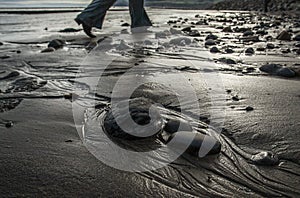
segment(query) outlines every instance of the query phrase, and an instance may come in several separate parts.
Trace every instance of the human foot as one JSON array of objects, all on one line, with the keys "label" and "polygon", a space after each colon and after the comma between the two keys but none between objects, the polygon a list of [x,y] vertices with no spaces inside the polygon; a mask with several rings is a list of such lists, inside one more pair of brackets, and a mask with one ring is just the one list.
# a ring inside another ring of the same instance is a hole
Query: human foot
[{"label": "human foot", "polygon": [[83,30],[87,36],[92,37],[90,38],[95,38],[96,36],[90,31],[92,31],[92,27],[88,25],[81,20],[77,18],[74,20],[79,24],[77,25],[82,25],[83,29]]}]

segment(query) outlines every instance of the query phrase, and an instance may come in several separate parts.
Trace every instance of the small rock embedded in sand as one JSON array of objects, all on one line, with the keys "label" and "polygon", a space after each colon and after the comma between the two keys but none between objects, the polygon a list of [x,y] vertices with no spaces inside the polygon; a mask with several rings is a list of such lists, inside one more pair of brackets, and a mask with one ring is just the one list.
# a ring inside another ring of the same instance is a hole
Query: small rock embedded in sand
[{"label": "small rock embedded in sand", "polygon": [[300,49],[300,42],[299,42],[295,44],[295,47],[299,47]]},{"label": "small rock embedded in sand", "polygon": [[183,32],[191,32],[192,31],[191,27],[186,27],[181,30]]},{"label": "small rock embedded in sand", "polygon": [[226,48],[225,51],[225,52],[229,54],[234,53],[234,50],[230,48]]},{"label": "small rock embedded in sand", "polygon": [[55,50],[56,49],[52,47],[48,47],[48,48],[42,50],[41,53],[45,53],[54,52]]},{"label": "small rock embedded in sand", "polygon": [[68,143],[72,143],[74,141],[72,140],[67,140],[64,142]]},{"label": "small rock embedded in sand", "polygon": [[177,30],[173,28],[169,28],[171,29],[169,30],[171,34],[176,35],[177,34],[181,34],[181,31]]},{"label": "small rock embedded in sand", "polygon": [[193,30],[187,33],[189,34],[186,35],[193,37],[199,37],[200,35],[200,34],[198,30]]},{"label": "small rock embedded in sand", "polygon": [[278,40],[289,41],[291,40],[291,34],[285,30],[283,30],[277,37]]},{"label": "small rock embedded in sand", "polygon": [[4,43],[2,42],[0,42],[0,46],[4,45]]},{"label": "small rock embedded in sand", "polygon": [[298,41],[300,41],[300,34],[297,34],[293,39],[293,40]]},{"label": "small rock embedded in sand", "polygon": [[261,66],[259,69],[264,72],[274,75],[276,75],[284,77],[295,77],[296,75],[296,73],[292,70],[288,68],[283,68],[283,66],[278,64],[268,64]]},{"label": "small rock embedded in sand", "polygon": [[248,47],[245,51],[246,54],[253,55],[255,52],[253,48],[251,46],[249,49]]},{"label": "small rock embedded in sand", "polygon": [[206,39],[205,46],[217,45],[216,44],[216,42],[214,40],[210,39],[208,39],[207,41]]},{"label": "small rock embedded in sand", "polygon": [[223,32],[233,32],[232,28],[230,27],[232,26],[227,26],[229,27],[225,27],[222,31]]},{"label": "small rock embedded in sand", "polygon": [[254,109],[254,108],[250,106],[246,107],[245,109],[247,112],[255,110]]},{"label": "small rock embedded in sand", "polygon": [[212,47],[210,50],[211,53],[219,53],[221,51],[216,47]]},{"label": "small rock embedded in sand", "polygon": [[243,36],[250,36],[255,35],[253,34],[255,33],[250,30],[246,31],[243,33]]},{"label": "small rock embedded in sand", "polygon": [[61,48],[65,45],[65,41],[60,39],[55,39],[51,41],[50,41],[48,45],[48,48],[53,47],[51,48],[57,49]]},{"label": "small rock embedded in sand", "polygon": [[5,127],[8,128],[14,127],[12,126],[14,125],[12,121],[8,121],[10,122],[5,123]]},{"label": "small rock embedded in sand", "polygon": [[256,154],[251,157],[251,161],[255,164],[260,165],[271,166],[278,165],[279,161],[278,156],[271,152],[269,152],[263,151],[265,152],[261,152]]},{"label": "small rock embedded in sand", "polygon": [[129,27],[131,25],[128,23],[124,23],[120,25],[123,27]]},{"label": "small rock embedded in sand", "polygon": [[190,38],[184,37],[181,37],[177,38],[171,39],[169,43],[173,45],[181,45],[182,47],[183,42],[187,45],[191,44],[192,40]]},{"label": "small rock embedded in sand", "polygon": [[238,96],[233,96],[232,99],[234,101],[239,101],[240,100]]},{"label": "small rock embedded in sand", "polygon": [[64,33],[68,33],[77,32],[81,31],[81,29],[67,28],[64,29],[59,31],[59,32]]},{"label": "small rock embedded in sand", "polygon": [[274,49],[275,47],[276,46],[272,43],[268,43],[267,45],[267,49]]},{"label": "small rock embedded in sand", "polygon": [[278,69],[282,68],[282,66],[278,64],[268,64],[264,65],[259,68],[260,70],[261,71],[272,74],[275,74],[276,73]]},{"label": "small rock embedded in sand", "polygon": [[188,131],[180,131],[171,135],[170,139],[169,137],[169,142],[172,141],[172,145],[174,146],[176,150],[181,151],[184,149],[189,139],[193,138],[192,142],[188,145],[188,147],[185,151],[185,153],[187,153],[198,158],[200,149],[201,148],[204,141],[210,142],[212,146],[214,147],[209,150],[208,155],[212,155],[217,154],[221,152],[221,143],[213,137],[199,133],[196,133]]},{"label": "small rock embedded in sand", "polygon": [[218,36],[217,36],[213,34],[211,34],[207,35],[208,36],[204,39],[206,40],[210,40],[208,39],[214,40],[218,39]]},{"label": "small rock embedded in sand", "polygon": [[221,58],[217,60],[221,62],[223,63],[230,64],[236,64],[236,61],[230,58]]}]

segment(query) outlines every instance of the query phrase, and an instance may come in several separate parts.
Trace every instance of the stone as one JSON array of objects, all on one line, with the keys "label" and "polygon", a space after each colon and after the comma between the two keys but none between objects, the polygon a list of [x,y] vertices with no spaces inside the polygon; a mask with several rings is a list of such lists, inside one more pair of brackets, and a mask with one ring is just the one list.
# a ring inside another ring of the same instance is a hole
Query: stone
[{"label": "stone", "polygon": [[247,112],[255,110],[254,109],[254,108],[250,106],[246,107],[245,109]]},{"label": "stone", "polygon": [[276,46],[272,43],[268,43],[266,47],[268,48],[266,49],[274,49],[275,47]]},{"label": "stone", "polygon": [[216,42],[214,40],[210,39],[209,39],[205,42],[205,46],[217,45],[216,44]]},{"label": "stone", "polygon": [[269,33],[264,30],[262,28],[261,30],[257,30],[256,33],[256,34],[263,35],[267,35]]},{"label": "stone", "polygon": [[250,30],[246,31],[243,33],[243,36],[250,36],[255,35],[253,34],[255,33]]},{"label": "stone", "polygon": [[[179,152],[186,151],[184,152],[195,157],[199,157],[199,154],[200,148],[209,152],[205,155],[212,155],[217,154],[221,152],[221,144],[218,140],[213,137],[200,133],[196,133],[188,131],[180,131],[171,135],[168,142],[168,146],[169,148]],[[205,139],[206,145],[205,144],[203,149],[202,145]],[[189,144],[188,145],[190,139],[191,140],[193,141]],[[212,148],[206,147],[209,146],[212,145]]]},{"label": "stone", "polygon": [[227,26],[229,27],[224,27],[222,31],[223,32],[233,32],[233,31],[231,27],[232,26]]},{"label": "stone", "polygon": [[254,49],[251,47],[249,49],[248,47],[245,51],[246,54],[250,54],[251,55],[255,53]]},{"label": "stone", "polygon": [[297,34],[293,39],[293,40],[298,41],[300,41],[300,34]]},{"label": "stone", "polygon": [[190,32],[192,30],[191,27],[186,27],[181,30],[183,32]]},{"label": "stone", "polygon": [[11,121],[9,121],[5,123],[5,127],[8,128],[14,127],[12,126],[15,124]]},{"label": "stone", "polygon": [[279,68],[281,69],[277,70],[276,75],[280,76],[285,77],[291,78],[296,76],[296,73],[292,70],[288,68]]},{"label": "stone", "polygon": [[4,56],[0,56],[0,59],[7,59],[13,57],[10,55],[2,55]]},{"label": "stone", "polygon": [[264,152],[260,152],[256,154],[251,157],[251,160],[254,164],[259,165],[272,166],[277,165],[279,164],[279,160],[278,156],[271,152],[270,152],[262,151]]},{"label": "stone", "polygon": [[206,40],[210,40],[208,39],[214,40],[218,39],[218,36],[211,34],[207,35],[208,36],[204,39]]},{"label": "stone", "polygon": [[226,48],[225,51],[225,52],[229,54],[234,53],[234,50],[230,48]]},{"label": "stone", "polygon": [[190,123],[182,119],[178,118],[179,119],[172,119],[168,120],[166,124],[165,125],[164,130],[169,133],[171,134],[175,133],[179,131],[193,131],[192,127],[191,127]]},{"label": "stone", "polygon": [[230,58],[221,58],[217,60],[221,61],[220,62],[228,64],[236,64],[236,61]]},{"label": "stone", "polygon": [[199,31],[197,30],[193,30],[189,32],[188,31],[188,36],[195,37],[199,37],[200,35]]},{"label": "stone", "polygon": [[261,70],[259,71],[265,72],[271,74],[275,74],[281,67],[282,69],[282,65],[278,64],[268,64],[264,65],[259,68]]},{"label": "stone", "polygon": [[212,47],[210,50],[211,53],[217,53],[221,51],[216,47]]},{"label": "stone", "polygon": [[286,41],[290,41],[291,39],[291,34],[285,30],[283,30],[276,38],[276,39]]},{"label": "stone", "polygon": [[61,48],[65,45],[65,41],[60,39],[55,39],[51,41],[50,41],[48,45],[48,48],[53,47],[51,48],[57,49]]},{"label": "stone", "polygon": [[56,49],[52,47],[48,47],[48,48],[42,50],[41,53],[45,53],[54,52],[55,50]]},{"label": "stone", "polygon": [[81,31],[81,29],[67,28],[64,29],[59,31],[59,32],[64,33],[68,33],[77,32]]},{"label": "stone", "polygon": [[131,25],[128,23],[125,23],[121,24],[121,27],[129,27]]},{"label": "stone", "polygon": [[0,46],[4,45],[4,43],[2,42],[0,42]]}]

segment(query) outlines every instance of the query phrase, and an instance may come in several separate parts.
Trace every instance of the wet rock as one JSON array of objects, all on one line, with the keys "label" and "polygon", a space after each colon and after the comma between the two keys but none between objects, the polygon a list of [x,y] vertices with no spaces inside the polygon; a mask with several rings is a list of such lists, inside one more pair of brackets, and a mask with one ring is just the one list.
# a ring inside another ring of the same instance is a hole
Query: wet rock
[{"label": "wet rock", "polygon": [[[110,137],[123,139],[128,140],[134,140],[139,139],[150,138],[156,136],[164,127],[164,122],[160,115],[158,109],[154,106],[153,102],[148,99],[144,98],[134,98],[126,101],[122,101],[116,104],[114,108],[110,109],[107,113],[104,119],[104,124],[103,124],[105,131]],[[129,102],[129,110],[125,107]]]},{"label": "wet rock", "polygon": [[213,34],[211,34],[207,35],[208,36],[204,39],[206,40],[210,40],[208,39],[214,40],[218,39],[218,36],[217,36]]},{"label": "wet rock", "polygon": [[233,32],[232,28],[230,27],[232,26],[227,26],[229,27],[225,27],[222,31],[223,32]]},{"label": "wet rock", "polygon": [[250,30],[246,31],[243,33],[243,36],[247,36],[245,37],[250,36],[255,35],[253,34],[255,33]]},{"label": "wet rock", "polygon": [[188,36],[195,37],[199,37],[200,35],[199,31],[197,30],[193,30],[189,32],[188,31]]},{"label": "wet rock", "polygon": [[[207,150],[210,149],[208,153],[208,155],[212,155],[217,154],[221,152],[221,143],[213,137],[199,133],[195,133],[188,131],[178,131],[170,136],[168,146],[172,149],[176,150],[181,153],[184,149],[187,154],[197,157],[199,157],[199,154],[200,148]],[[209,145],[213,145],[213,148],[202,148],[202,145],[205,140],[208,146]],[[189,145],[188,143],[190,139],[192,139],[192,141]],[[185,150],[187,144],[188,148],[186,149]]]},{"label": "wet rock", "polygon": [[192,30],[192,28],[190,27],[186,27],[181,30],[183,32],[191,32]]},{"label": "wet rock", "polygon": [[56,49],[52,47],[48,47],[48,48],[42,50],[41,53],[45,53],[54,52],[55,50]]},{"label": "wet rock", "polygon": [[251,160],[254,164],[259,165],[271,166],[278,165],[279,163],[279,159],[277,155],[271,152],[269,152],[263,151],[265,152],[261,152],[256,154],[251,157]]},{"label": "wet rock", "polygon": [[237,96],[233,96],[232,99],[234,101],[239,101],[241,99]]},{"label": "wet rock", "polygon": [[226,48],[225,51],[225,52],[229,54],[234,53],[234,50],[230,48]]},{"label": "wet rock", "polygon": [[59,31],[59,32],[64,33],[68,33],[77,32],[81,31],[81,29],[67,28],[64,29]]},{"label": "wet rock", "polygon": [[247,37],[243,37],[239,38],[241,41],[246,42],[259,42],[260,41],[259,36],[251,36]]},{"label": "wet rock", "polygon": [[292,39],[296,41],[300,41],[300,34],[297,35]]},{"label": "wet rock", "polygon": [[121,27],[129,27],[131,25],[128,23],[125,23],[121,24]]},{"label": "wet rock", "polygon": [[266,48],[262,47],[258,47],[256,50],[256,51],[260,51],[261,52],[266,50]]},{"label": "wet rock", "polygon": [[284,48],[280,51],[285,54],[290,53],[291,53],[291,50],[288,48]]},{"label": "wet rock", "polygon": [[291,40],[291,34],[285,30],[284,30],[276,37],[278,40],[289,41]]},{"label": "wet rock", "polygon": [[0,42],[0,46],[4,45],[4,43],[2,42]]},{"label": "wet rock", "polygon": [[296,43],[295,46],[295,47],[299,47],[300,49],[300,43]]},{"label": "wet rock", "polygon": [[265,72],[271,74],[275,74],[281,67],[282,69],[282,66],[278,64],[268,64],[264,65],[259,68],[261,70],[259,71]]},{"label": "wet rock", "polygon": [[279,69],[276,73],[276,75],[284,77],[289,77],[287,78],[295,77],[296,75],[296,73],[292,70],[288,68],[283,68]]},{"label": "wet rock", "polygon": [[272,43],[268,43],[267,45],[267,49],[274,49],[275,47],[276,46]]},{"label": "wet rock", "polygon": [[65,41],[60,39],[57,39],[50,41],[48,45],[48,48],[52,48],[51,47],[55,49],[57,49],[61,48],[65,45]]},{"label": "wet rock", "polygon": [[257,29],[256,34],[263,35],[267,35],[269,33],[267,32],[266,31],[262,29],[263,30],[258,30]]},{"label": "wet rock", "polygon": [[205,42],[205,46],[217,45],[216,44],[216,42],[214,40],[210,39],[209,39]]},{"label": "wet rock", "polygon": [[216,47],[212,47],[210,50],[211,53],[217,53],[221,51]]},{"label": "wet rock", "polygon": [[5,123],[5,127],[8,128],[14,127],[12,126],[15,124],[11,121],[9,121]]},{"label": "wet rock", "polygon": [[250,54],[251,55],[255,53],[254,49],[251,47],[252,48],[247,48],[245,51],[246,54]]},{"label": "wet rock", "polygon": [[245,109],[247,112],[255,110],[254,109],[254,108],[250,106],[246,107]]},{"label": "wet rock", "polygon": [[217,60],[221,61],[220,62],[228,64],[236,64],[236,61],[230,58],[221,58]]},{"label": "wet rock", "polygon": [[165,125],[164,130],[167,132],[172,134],[179,131],[193,131],[192,127],[191,127],[190,123],[182,119],[178,118],[179,119],[172,119],[168,120],[166,124]]}]

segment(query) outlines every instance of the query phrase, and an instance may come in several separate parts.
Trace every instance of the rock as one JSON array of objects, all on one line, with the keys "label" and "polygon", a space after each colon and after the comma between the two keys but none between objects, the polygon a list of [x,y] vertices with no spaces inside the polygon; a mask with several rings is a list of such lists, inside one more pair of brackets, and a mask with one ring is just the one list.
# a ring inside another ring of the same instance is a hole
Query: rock
[{"label": "rock", "polygon": [[235,53],[233,52],[235,51],[230,48],[226,48],[225,51],[226,53],[230,54],[231,53]]},{"label": "rock", "polygon": [[67,28],[64,29],[59,31],[59,32],[64,33],[68,33],[77,32],[81,31],[81,29]]},{"label": "rock", "polygon": [[181,37],[177,38],[171,39],[169,43],[173,45],[182,45],[183,44],[183,40],[186,45],[192,44],[190,43],[192,42],[190,38],[184,37]]},{"label": "rock", "polygon": [[210,40],[208,39],[214,40],[218,39],[218,36],[211,34],[210,34],[204,39],[206,40]]},{"label": "rock", "polygon": [[267,49],[274,49],[275,47],[276,46],[272,43],[268,43],[267,45]]},{"label": "rock", "polygon": [[181,30],[183,32],[188,32],[192,31],[191,27],[186,27]]},{"label": "rock", "polygon": [[293,39],[293,40],[298,41],[300,41],[300,34],[297,34]]},{"label": "rock", "polygon": [[182,119],[178,118],[179,119],[174,119],[168,120],[168,121],[165,125],[164,130],[169,133],[171,134],[175,133],[179,131],[191,131],[189,132],[193,131],[192,127],[191,127],[190,123]]},{"label": "rock", "polygon": [[57,49],[61,48],[65,45],[65,41],[60,39],[56,39],[51,41],[50,41],[48,45],[48,48],[53,47],[51,48]]},{"label": "rock", "polygon": [[[151,138],[155,136],[163,130],[164,126],[164,121],[160,115],[159,111],[151,100],[141,97],[142,98],[137,98],[121,101],[115,105],[115,107],[107,112],[103,124],[105,131],[110,137],[123,139],[128,140],[135,140],[140,139]],[[129,109],[125,106],[129,103]]]},{"label": "rock", "polygon": [[246,42],[259,42],[260,41],[259,36],[251,36],[247,37],[243,37],[239,38],[241,41]]},{"label": "rock", "polygon": [[255,33],[250,30],[246,31],[243,33],[243,36],[247,36],[245,37],[250,36],[255,35],[253,34]]},{"label": "rock", "polygon": [[7,59],[13,57],[10,55],[2,55],[4,56],[0,56],[0,59]]},{"label": "rock", "polygon": [[[195,133],[188,131],[178,131],[170,136],[168,145],[172,150],[172,147],[175,151],[182,152],[184,149],[186,153],[199,158],[199,154],[200,148],[205,149],[210,149],[208,148],[202,148],[203,141],[207,141],[207,146],[209,142],[210,143],[212,143],[208,145],[214,145],[212,146],[214,147],[209,150],[208,155],[210,155],[217,154],[221,152],[221,143],[213,137],[199,133]],[[189,145],[188,142],[191,138],[193,140],[192,141]],[[188,149],[185,149],[187,145],[188,145]]]},{"label": "rock", "polygon": [[268,64],[264,65],[259,68],[261,70],[259,71],[265,72],[271,74],[275,74],[281,67],[282,69],[282,65],[276,64]]},{"label": "rock", "polygon": [[262,29],[261,30],[257,30],[256,33],[256,34],[263,35],[261,36],[266,35],[269,33]]},{"label": "rock", "polygon": [[277,165],[279,164],[279,160],[278,156],[271,152],[269,152],[263,151],[265,152],[261,152],[256,154],[251,157],[251,160],[254,164],[259,165],[272,166]]},{"label": "rock", "polygon": [[282,68],[278,70],[277,69],[276,75],[284,77],[289,77],[287,78],[295,77],[296,75],[296,73],[292,70],[288,68]]},{"label": "rock", "polygon": [[0,46],[4,45],[4,43],[2,42],[0,42]]},{"label": "rock", "polygon": [[236,64],[236,61],[232,59],[228,58],[222,58],[218,59],[220,62],[228,64]]},{"label": "rock", "polygon": [[68,143],[72,143],[74,141],[72,140],[67,140],[64,142]]},{"label": "rock", "polygon": [[210,50],[211,53],[217,53],[221,51],[216,47],[212,47]]},{"label": "rock", "polygon": [[52,47],[48,47],[48,48],[42,50],[41,53],[43,53],[54,52],[55,50],[56,49]]},{"label": "rock", "polygon": [[210,39],[209,39],[205,42],[205,46],[217,45],[216,44],[216,42],[214,40]]},{"label": "rock", "polygon": [[173,28],[169,28],[171,29],[169,30],[171,34],[176,35],[177,34],[181,34],[181,31],[177,30]]},{"label": "rock", "polygon": [[129,27],[131,25],[128,23],[124,23],[120,25],[123,27]]},{"label": "rock", "polygon": [[0,78],[0,80],[6,80],[6,79],[18,77],[20,74],[20,73],[16,71],[12,71],[14,72],[11,72],[7,75],[3,77]]},{"label": "rock", "polygon": [[8,128],[14,127],[12,126],[15,124],[11,121],[9,121],[5,123],[5,127]]},{"label": "rock", "polygon": [[250,106],[246,107],[245,109],[247,112],[255,110],[254,109],[254,108]]},{"label": "rock", "polygon": [[284,48],[280,51],[285,54],[287,53],[291,53],[291,50],[288,48]]},{"label": "rock", "polygon": [[296,47],[300,48],[300,43],[296,43],[295,46]]},{"label": "rock", "polygon": [[291,34],[285,30],[283,30],[276,38],[276,39],[286,41],[290,41],[291,39]]},{"label": "rock", "polygon": [[188,36],[195,37],[199,37],[200,35],[199,31],[197,30],[193,30],[189,32],[188,31]]},{"label": "rock", "polygon": [[232,28],[230,27],[232,26],[227,26],[229,27],[225,27],[222,31],[223,32],[233,32]]},{"label": "rock", "polygon": [[297,49],[296,54],[300,55],[300,49]]},{"label": "rock", "polygon": [[238,96],[233,96],[232,99],[234,101],[239,101],[240,100]]},{"label": "rock", "polygon": [[258,51],[265,51],[267,49],[263,47],[259,47],[255,50]]},{"label": "rock", "polygon": [[249,49],[248,47],[245,51],[246,54],[251,54],[251,55],[255,53],[254,49],[251,47]]}]

